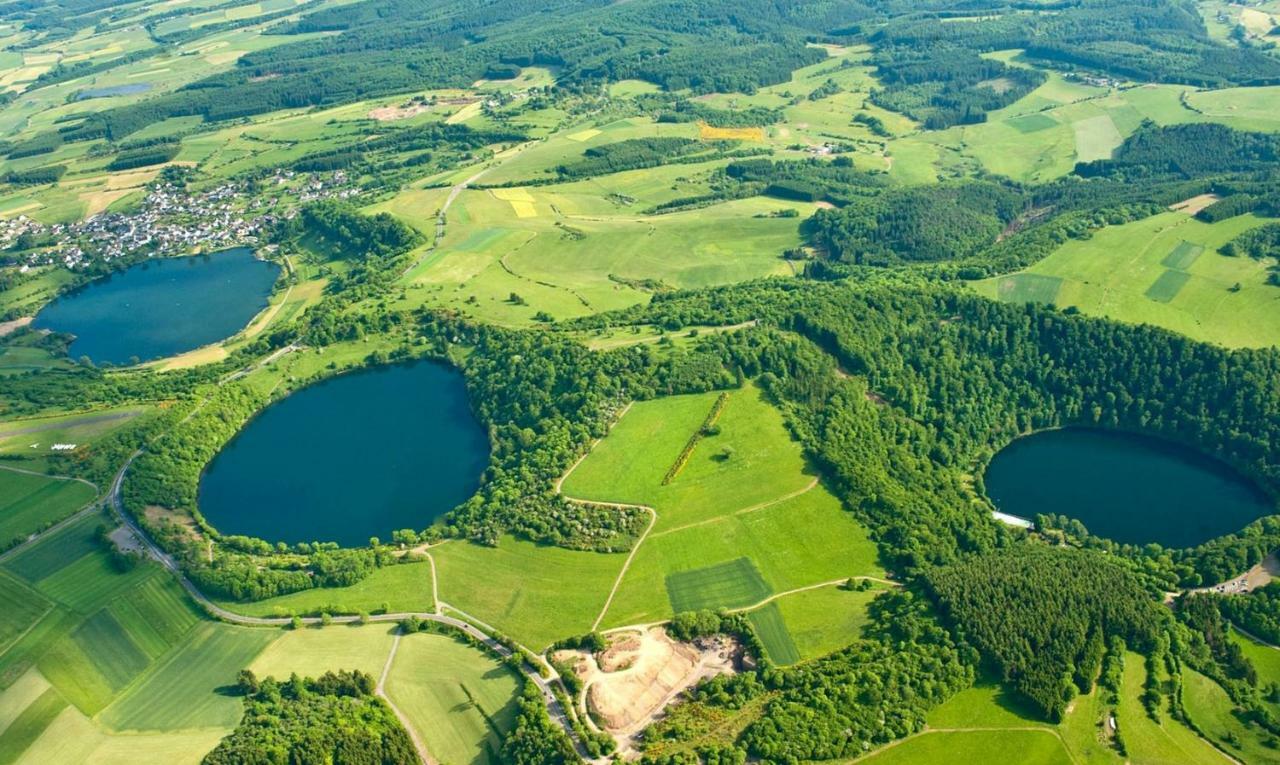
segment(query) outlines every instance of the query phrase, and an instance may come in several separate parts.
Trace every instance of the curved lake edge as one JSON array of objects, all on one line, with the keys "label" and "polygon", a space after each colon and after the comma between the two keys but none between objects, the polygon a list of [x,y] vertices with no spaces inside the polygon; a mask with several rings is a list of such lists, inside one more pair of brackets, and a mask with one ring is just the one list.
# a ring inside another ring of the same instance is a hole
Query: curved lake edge
[{"label": "curved lake edge", "polygon": [[1192,464],[1206,473],[1241,487],[1265,510],[1239,526],[1186,545],[1166,544],[1155,539],[1142,542],[1119,540],[1096,531],[1077,514],[1054,512],[1044,514],[1065,516],[1084,525],[1089,536],[1122,545],[1141,545],[1155,543],[1167,549],[1190,549],[1206,543],[1237,535],[1264,518],[1280,516],[1280,487],[1249,465],[1243,465],[1207,450],[1199,443],[1154,432],[1084,423],[1069,423],[1035,429],[992,444],[990,454],[983,454],[976,461],[972,474],[975,480],[971,492],[985,502],[997,518],[1002,517],[1008,521],[1027,521],[1027,528],[1035,528],[1035,517],[1015,514],[1016,508],[1004,508],[990,493],[987,481],[990,469],[1000,455],[1016,445],[1037,437],[1058,433],[1079,434],[1126,441],[1168,458]]},{"label": "curved lake edge", "polygon": [[[493,445],[487,424],[477,413],[473,405],[464,368],[446,356],[425,355],[373,363],[364,363],[341,368],[301,382],[300,387],[291,388],[270,398],[239,425],[229,439],[220,444],[201,469],[196,481],[196,500],[192,513],[198,525],[215,539],[224,540],[228,537],[244,537],[265,542],[273,546],[282,543],[292,548],[300,544],[335,544],[341,549],[369,549],[367,544],[344,544],[330,540],[312,539],[292,541],[273,540],[261,535],[238,532],[220,528],[204,512],[205,481],[211,467],[269,411],[299,394],[306,393],[323,386],[363,375],[397,371],[418,366],[430,366],[457,377],[467,413],[483,441],[483,455],[471,490],[459,501],[435,512],[426,523],[409,526],[417,531],[441,524],[452,511],[471,499],[484,484],[486,475],[493,462]],[[400,525],[370,534],[386,540],[394,530],[407,527]]]},{"label": "curved lake edge", "polygon": [[75,279],[61,286],[43,303],[29,313],[27,326],[36,331],[43,331],[72,338],[67,344],[66,357],[74,361],[76,357],[71,348],[81,337],[76,332],[51,326],[38,326],[42,315],[61,302],[71,300],[85,292],[100,287],[132,271],[159,264],[163,266],[186,260],[210,260],[224,254],[233,254],[243,251],[255,262],[276,267],[271,283],[262,296],[262,305],[235,330],[218,339],[206,341],[179,351],[144,358],[137,354],[137,361],[130,360],[93,359],[93,365],[121,369],[155,366],[184,355],[223,346],[239,337],[273,307],[273,301],[281,294],[293,272],[287,261],[265,256],[263,248],[245,244],[224,247],[208,252],[191,252],[174,255],[154,256],[122,264],[106,273],[93,275],[76,274]]}]

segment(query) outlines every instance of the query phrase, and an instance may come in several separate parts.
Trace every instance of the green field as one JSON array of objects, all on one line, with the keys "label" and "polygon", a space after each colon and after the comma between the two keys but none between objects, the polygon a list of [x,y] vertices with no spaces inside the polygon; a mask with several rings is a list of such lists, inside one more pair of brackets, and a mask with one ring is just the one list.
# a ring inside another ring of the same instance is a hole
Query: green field
[{"label": "green field", "polygon": [[665,486],[661,481],[691,436],[701,425],[719,394],[671,397],[636,403],[564,482],[563,490],[568,497],[651,505],[659,518],[636,553],[601,626],[610,627],[658,621],[679,611],[705,607],[740,607],[755,604],[770,594],[861,574],[882,575],[875,548],[863,529],[807,471],[799,446],[789,438],[780,414],[754,385],[731,393],[717,421],[718,433],[701,438],[680,474]]},{"label": "green field", "polygon": [[[1162,710],[1159,723],[1152,720],[1139,700],[1148,674],[1143,657],[1129,651],[1126,655],[1119,707],[1115,714],[1130,757],[1134,764],[1179,762],[1186,763],[1221,763],[1223,759],[1221,754],[1184,725],[1171,719]],[[1193,671],[1184,668],[1183,683],[1192,683]],[[1193,713],[1191,718],[1200,723]]]},{"label": "green field", "polygon": [[392,565],[381,567],[355,585],[342,588],[316,588],[254,602],[220,602],[222,606],[238,613],[254,616],[318,615],[324,612],[332,614],[352,614],[380,612],[386,606],[390,612],[426,612],[434,609],[431,592],[431,569],[427,562],[417,562]]},{"label": "green field", "polygon": [[0,549],[25,538],[68,516],[92,501],[97,493],[93,487],[85,483],[31,475],[0,469]]},{"label": "green field", "polygon": [[788,626],[780,610],[777,602],[772,602],[767,605],[751,612],[748,616],[750,623],[762,642],[770,660],[782,665],[794,664],[802,658],[801,654],[789,631]]},{"label": "green field", "polygon": [[671,573],[666,576],[666,588],[673,613],[721,608],[739,608],[754,604],[771,594],[769,588],[752,562],[746,558],[737,558],[721,564]]},{"label": "green field", "polygon": [[1280,759],[1275,750],[1265,745],[1264,739],[1271,737],[1259,726],[1246,724],[1236,713],[1236,706],[1230,699],[1224,689],[1211,679],[1193,670],[1184,668],[1182,701],[1190,718],[1205,735],[1217,743],[1220,748],[1247,762],[1276,762]]},{"label": "green field", "polygon": [[811,659],[831,653],[850,644],[861,636],[863,626],[868,622],[867,607],[872,599],[886,588],[882,585],[878,585],[866,591],[850,590],[834,586],[817,588],[784,596],[774,601],[795,647],[801,659]]},{"label": "green field", "polygon": [[172,731],[197,728],[232,728],[243,713],[240,700],[220,689],[233,685],[239,670],[249,666],[257,655],[279,635],[278,631],[228,626],[203,621],[146,676],[104,710],[99,720],[110,728],[119,731]]},{"label": "green field", "polygon": [[[1072,240],[1022,273],[978,282],[975,286],[982,294],[1013,302],[1032,300],[1054,303],[1060,307],[1074,306],[1084,313],[1135,323],[1147,323],[1177,331],[1196,339],[1232,347],[1262,347],[1280,343],[1280,289],[1266,283],[1268,265],[1251,259],[1220,256],[1217,249],[1243,232],[1265,221],[1249,214],[1209,225],[1180,212],[1167,212],[1141,221],[1105,228],[1086,240]],[[1055,290],[1047,280],[1059,280]]]},{"label": "green field", "polygon": [[501,762],[499,755],[503,738],[515,724],[518,680],[514,673],[473,647],[447,636],[421,633],[403,637],[387,680],[387,694],[422,738],[429,752],[440,762],[491,765]]},{"label": "green field", "polygon": [[984,762],[1015,762],[1027,765],[1073,765],[1074,762],[1053,731],[1047,729],[1042,731],[1026,730],[959,731],[928,731],[856,761],[876,765],[913,765],[917,763]]},{"label": "green field", "polygon": [[462,541],[453,541],[431,549],[439,577],[439,595],[442,600],[496,627],[534,650],[539,650],[560,638],[590,631],[624,562],[624,555],[576,551],[532,543],[505,535],[494,548]]},{"label": "green field", "polygon": [[316,677],[328,671],[357,669],[376,677],[380,676],[387,658],[390,654],[395,626],[386,623],[365,625],[332,625],[324,628],[314,627],[283,632],[255,659],[250,667],[258,676],[285,679],[294,673],[304,677]]},{"label": "green field", "polygon": [[45,598],[16,579],[6,574],[0,573],[0,612],[6,616],[0,623],[0,655],[38,621],[52,606]]}]

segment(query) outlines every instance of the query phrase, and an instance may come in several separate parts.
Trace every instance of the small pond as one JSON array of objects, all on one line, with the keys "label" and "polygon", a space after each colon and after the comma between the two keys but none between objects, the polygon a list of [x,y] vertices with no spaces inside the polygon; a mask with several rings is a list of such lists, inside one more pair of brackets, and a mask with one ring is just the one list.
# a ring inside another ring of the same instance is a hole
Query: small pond
[{"label": "small pond", "polygon": [[222,340],[241,330],[266,305],[281,268],[276,264],[257,259],[249,248],[235,248],[209,255],[148,260],[88,284],[54,300],[37,315],[32,326],[76,335],[68,353],[73,359],[87,356],[96,363],[128,364],[135,358],[143,361],[171,356]]},{"label": "small pond", "polygon": [[222,533],[254,536],[273,542],[337,542],[344,546],[364,546],[372,535],[388,541],[394,529],[422,529],[474,494],[489,457],[487,434],[471,412],[462,375],[449,366],[424,361],[373,368],[342,375],[305,388],[270,406],[250,422],[212,461],[200,481],[199,507],[206,519]]},{"label": "small pond", "polygon": [[1065,515],[1080,520],[1092,534],[1125,543],[1157,543],[1170,548],[1189,547],[1238,530],[1259,517],[1276,512],[1274,503],[1250,480],[1223,463],[1194,450],[1164,440],[1120,432],[1080,428],[1069,428],[1042,432],[1018,439],[994,456],[984,475],[985,491],[1000,511],[1032,520],[1037,513]]}]

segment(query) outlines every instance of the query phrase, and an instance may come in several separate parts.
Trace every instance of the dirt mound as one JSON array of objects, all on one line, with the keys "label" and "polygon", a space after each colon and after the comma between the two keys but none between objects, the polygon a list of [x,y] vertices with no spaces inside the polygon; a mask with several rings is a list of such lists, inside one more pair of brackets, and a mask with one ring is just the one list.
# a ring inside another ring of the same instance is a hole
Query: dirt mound
[{"label": "dirt mound", "polygon": [[614,635],[610,647],[596,657],[581,655],[577,670],[584,681],[586,702],[601,727],[625,745],[625,740],[650,724],[675,697],[704,678],[732,671],[741,652],[736,643],[727,637],[690,644],[673,641],[660,626],[641,631],[628,631]]}]

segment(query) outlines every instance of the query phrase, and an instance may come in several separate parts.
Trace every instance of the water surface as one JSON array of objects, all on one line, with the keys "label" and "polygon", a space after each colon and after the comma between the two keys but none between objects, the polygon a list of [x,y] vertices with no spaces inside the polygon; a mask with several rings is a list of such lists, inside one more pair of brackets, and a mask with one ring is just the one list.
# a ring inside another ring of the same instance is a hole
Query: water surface
[{"label": "water surface", "polygon": [[449,367],[429,361],[381,367],[345,374],[304,389],[265,409],[212,460],[200,482],[199,506],[206,519],[222,533],[248,535],[274,542],[337,542],[345,546],[365,545],[372,535],[388,541],[393,530],[404,528],[420,530],[474,494],[490,454],[486,434],[470,410],[461,374]]},{"label": "water surface", "polygon": [[1276,512],[1274,505],[1251,481],[1225,464],[1188,448],[1159,439],[1105,430],[1074,428],[1041,432],[1015,441],[994,456],[983,477],[987,493],[1001,512],[1032,519],[1038,513],[1063,515],[1080,520],[1094,534],[1119,542],[1136,543],[1155,542],[1167,547],[1188,547],[1236,531],[1261,516]]},{"label": "water surface", "polygon": [[171,356],[222,340],[235,334],[265,307],[281,268],[276,264],[256,259],[249,248],[235,248],[209,255],[148,260],[88,284],[56,299],[36,316],[33,326],[76,335],[68,354],[73,358],[87,356],[96,363],[128,364],[135,358],[142,361]]}]

